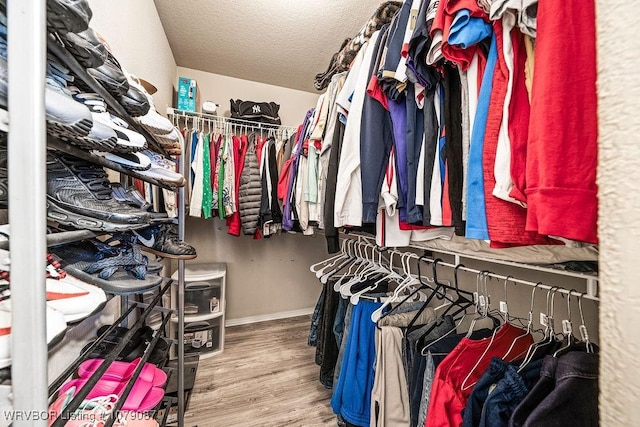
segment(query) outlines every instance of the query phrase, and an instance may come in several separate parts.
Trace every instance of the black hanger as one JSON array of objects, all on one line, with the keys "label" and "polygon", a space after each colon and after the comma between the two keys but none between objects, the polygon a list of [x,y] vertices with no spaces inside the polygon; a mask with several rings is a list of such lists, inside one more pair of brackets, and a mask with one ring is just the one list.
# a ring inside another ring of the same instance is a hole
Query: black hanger
[{"label": "black hanger", "polygon": [[457,311],[451,314],[454,318],[459,314],[466,311],[470,307],[474,304],[473,300],[464,295],[472,296],[474,293],[466,291],[461,291],[459,288],[458,275],[458,271],[460,267],[466,267],[462,264],[459,264],[454,267],[454,285],[457,298],[448,308],[443,312],[442,317],[446,316],[453,307],[456,306],[460,307]]},{"label": "black hanger", "polygon": [[[423,304],[418,311],[411,320],[407,326],[405,332],[411,328],[433,299],[434,297],[438,297],[438,299],[447,299],[453,303],[453,300],[447,295],[446,290],[452,288],[444,283],[440,283],[437,279],[437,264],[443,260],[437,258],[432,261],[432,270],[435,287],[432,293]],[[418,271],[420,276],[420,261],[418,264]]]}]

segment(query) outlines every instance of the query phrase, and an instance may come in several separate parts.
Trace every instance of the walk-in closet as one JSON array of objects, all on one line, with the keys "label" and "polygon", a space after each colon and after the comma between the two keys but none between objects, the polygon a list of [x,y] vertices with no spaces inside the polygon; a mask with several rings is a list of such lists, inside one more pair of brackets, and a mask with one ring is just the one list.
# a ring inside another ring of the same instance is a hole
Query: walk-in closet
[{"label": "walk-in closet", "polygon": [[621,0],[342,0],[182,1],[160,0],[0,0],[0,426],[177,427],[537,427],[636,426],[640,378],[636,347],[640,296],[637,247],[640,236],[640,149],[636,141],[640,127],[639,42],[633,33],[640,6]]}]

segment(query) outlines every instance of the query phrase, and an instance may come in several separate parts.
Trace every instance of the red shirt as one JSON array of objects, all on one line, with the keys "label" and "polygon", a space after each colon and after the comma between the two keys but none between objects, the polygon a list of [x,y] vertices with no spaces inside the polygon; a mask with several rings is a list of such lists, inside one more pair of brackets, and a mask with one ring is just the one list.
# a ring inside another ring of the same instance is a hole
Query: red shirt
[{"label": "red shirt", "polygon": [[431,391],[425,427],[441,427],[460,426],[462,422],[462,413],[475,384],[489,366],[492,357],[498,357],[503,358],[507,355],[506,361],[512,361],[522,359],[533,342],[533,337],[525,331],[510,324],[505,324],[498,329],[494,336],[479,340],[472,340],[464,338],[440,364],[436,370]]},{"label": "red shirt", "polygon": [[598,205],[596,180],[598,123],[596,85],[596,41],[594,0],[550,1],[539,1],[537,20],[537,32],[528,144],[527,149],[527,196],[528,208],[526,228],[541,233],[597,244],[597,221]]}]

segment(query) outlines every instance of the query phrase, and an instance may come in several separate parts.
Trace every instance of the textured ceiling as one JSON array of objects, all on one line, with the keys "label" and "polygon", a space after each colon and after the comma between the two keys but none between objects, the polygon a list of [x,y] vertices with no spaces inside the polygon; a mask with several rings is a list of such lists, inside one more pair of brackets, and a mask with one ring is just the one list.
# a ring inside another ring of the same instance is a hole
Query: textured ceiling
[{"label": "textured ceiling", "polygon": [[333,54],[339,49],[345,38],[355,36],[374,12],[382,0],[154,0],[177,64],[180,66],[243,79],[314,92],[313,82],[316,74],[325,71]]}]

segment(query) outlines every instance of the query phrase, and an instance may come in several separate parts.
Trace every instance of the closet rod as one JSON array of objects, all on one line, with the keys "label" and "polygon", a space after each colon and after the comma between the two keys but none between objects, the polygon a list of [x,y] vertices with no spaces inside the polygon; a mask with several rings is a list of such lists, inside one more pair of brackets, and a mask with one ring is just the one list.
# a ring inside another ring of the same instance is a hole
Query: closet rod
[{"label": "closet rod", "polygon": [[[491,272],[487,270],[479,270],[467,267],[461,264],[457,265],[439,260],[437,263],[438,266],[444,266],[455,269],[456,267],[460,270],[479,275],[484,273],[489,277],[495,278],[499,280],[506,280],[514,283],[515,284],[521,284],[549,291],[553,290],[566,295],[570,295],[587,299],[599,302],[599,298],[595,296],[573,290],[569,290],[563,287],[546,285],[541,282],[534,282],[516,278],[510,275],[507,276]],[[435,263],[435,260],[421,256],[418,254],[412,253],[408,256],[410,260],[414,258],[420,262],[420,260],[425,260],[431,263]],[[388,249],[388,251],[397,255],[407,254],[407,251],[400,251],[396,249]]]},{"label": "closet rod", "polygon": [[261,128],[278,130],[282,129],[295,131],[298,127],[294,126],[289,126],[264,123],[260,122],[234,118],[214,115],[203,113],[197,113],[189,112],[168,107],[167,110],[167,115],[177,118],[199,118],[212,121],[220,121],[224,123],[235,124],[241,125],[246,124],[256,128]]}]

